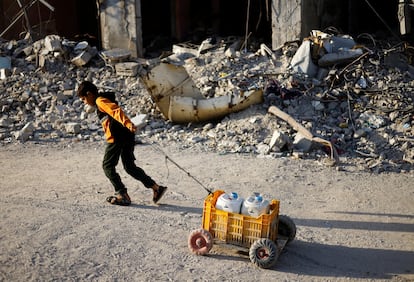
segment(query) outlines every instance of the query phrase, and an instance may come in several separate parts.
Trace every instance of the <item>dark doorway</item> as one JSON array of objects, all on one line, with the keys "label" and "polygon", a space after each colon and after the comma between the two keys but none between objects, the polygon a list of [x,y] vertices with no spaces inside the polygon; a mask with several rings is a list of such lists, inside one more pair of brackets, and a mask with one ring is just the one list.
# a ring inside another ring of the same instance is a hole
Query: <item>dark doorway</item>
[{"label": "dark doorway", "polygon": [[258,39],[263,43],[267,43],[271,42],[271,27],[270,0],[210,0],[206,1],[194,0],[180,0],[174,1],[154,0],[152,1],[141,1],[143,45],[147,55],[155,50],[166,49],[171,50],[172,44],[183,42],[190,42],[194,44],[199,44],[205,39],[211,37],[222,37],[233,36],[246,37],[246,26],[249,39],[254,40]]},{"label": "dark doorway", "polygon": [[381,38],[388,38],[391,36],[399,34],[399,28],[397,12],[398,1],[380,0],[372,0],[366,1],[362,0],[351,0],[349,6],[349,32],[356,35],[363,33],[369,33]]},{"label": "dark doorway", "polygon": [[99,46],[99,22],[96,3],[96,0],[79,0],[71,1],[49,0],[45,1],[53,8],[53,11],[39,1],[19,0],[25,10],[27,16],[16,17],[24,10],[18,4],[17,0],[0,0],[0,32],[3,33],[2,38],[7,40],[20,39],[29,31],[31,31],[32,37],[35,40],[50,34],[55,34],[73,40],[85,39],[95,46]]}]

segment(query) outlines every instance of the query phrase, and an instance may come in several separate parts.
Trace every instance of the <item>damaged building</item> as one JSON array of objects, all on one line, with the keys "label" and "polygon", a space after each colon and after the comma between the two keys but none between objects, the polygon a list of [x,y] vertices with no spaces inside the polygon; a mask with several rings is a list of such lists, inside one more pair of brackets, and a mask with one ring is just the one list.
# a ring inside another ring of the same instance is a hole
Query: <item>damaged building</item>
[{"label": "damaged building", "polygon": [[310,157],[320,160],[329,155],[328,165],[340,163],[339,156],[346,162],[354,161],[363,169],[374,171],[411,171],[414,163],[414,127],[413,104],[414,50],[408,41],[412,40],[412,1],[377,1],[373,7],[371,1],[313,1],[219,0],[203,1],[109,1],[3,0],[0,4],[0,97],[2,113],[0,117],[0,143],[35,141],[102,142],[98,121],[83,108],[74,91],[81,80],[95,81],[99,88],[117,92],[119,100],[141,126],[140,137],[159,144],[175,142],[184,148],[195,147],[219,152],[252,153],[268,157]]},{"label": "damaged building", "polygon": [[67,1],[49,0],[3,0],[0,4],[0,38],[7,40],[22,38],[28,31],[34,39],[50,34],[56,34],[66,38],[79,41],[84,39],[100,49],[107,50],[115,48],[128,49],[134,57],[146,57],[157,56],[160,51],[170,49],[173,44],[184,42],[199,44],[206,38],[218,36],[222,37],[235,36],[244,38],[244,49],[255,42],[265,43],[275,49],[285,42],[304,39],[314,29],[323,30],[330,27],[334,27],[344,33],[355,35],[368,32],[383,37],[401,37],[404,41],[412,38],[413,17],[411,17],[414,5],[412,0],[398,1],[390,1],[384,0],[372,2],[367,0],[334,1],[330,0],[297,0],[293,1],[271,0],[216,0],[202,1],[180,0],[172,1],[156,0],[150,1],[128,0],[82,0]]}]

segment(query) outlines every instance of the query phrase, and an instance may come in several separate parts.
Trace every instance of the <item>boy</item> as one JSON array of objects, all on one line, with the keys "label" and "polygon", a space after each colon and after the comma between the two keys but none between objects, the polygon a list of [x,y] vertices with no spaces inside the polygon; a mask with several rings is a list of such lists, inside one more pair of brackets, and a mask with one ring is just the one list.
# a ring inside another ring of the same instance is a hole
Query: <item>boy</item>
[{"label": "boy", "polygon": [[103,169],[106,175],[114,187],[115,191],[114,196],[108,196],[107,201],[112,204],[127,206],[131,204],[131,200],[127,192],[127,190],[115,168],[120,158],[126,172],[134,178],[142,182],[145,187],[153,189],[153,202],[157,203],[166,191],[167,187],[160,186],[139,167],[135,165],[134,147],[135,143],[135,135],[136,127],[126,115],[115,100],[115,94],[111,92],[98,93],[97,87],[92,83],[88,81],[84,81],[79,86],[77,90],[77,95],[85,104],[96,107],[98,116],[101,121],[107,142],[105,153],[103,160]]}]

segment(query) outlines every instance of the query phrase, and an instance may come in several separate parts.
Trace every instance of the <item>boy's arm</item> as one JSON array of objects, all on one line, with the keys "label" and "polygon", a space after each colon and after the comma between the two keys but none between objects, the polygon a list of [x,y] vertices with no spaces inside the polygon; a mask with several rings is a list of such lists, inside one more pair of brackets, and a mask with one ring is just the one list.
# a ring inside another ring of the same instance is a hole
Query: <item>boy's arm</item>
[{"label": "boy's arm", "polygon": [[136,127],[129,118],[123,111],[120,106],[106,98],[102,97],[98,97],[96,101],[96,104],[99,110],[106,113],[119,122],[124,126],[130,130],[131,132],[135,132],[136,131]]}]

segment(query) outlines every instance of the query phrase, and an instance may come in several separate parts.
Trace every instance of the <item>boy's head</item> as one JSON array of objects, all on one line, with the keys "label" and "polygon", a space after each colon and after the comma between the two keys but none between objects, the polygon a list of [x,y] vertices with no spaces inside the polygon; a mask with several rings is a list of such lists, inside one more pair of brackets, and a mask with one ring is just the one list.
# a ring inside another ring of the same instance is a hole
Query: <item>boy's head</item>
[{"label": "boy's head", "polygon": [[95,101],[98,94],[98,92],[97,88],[92,82],[88,81],[83,81],[79,86],[77,90],[77,94],[80,99],[86,104],[93,106],[95,105]]}]

